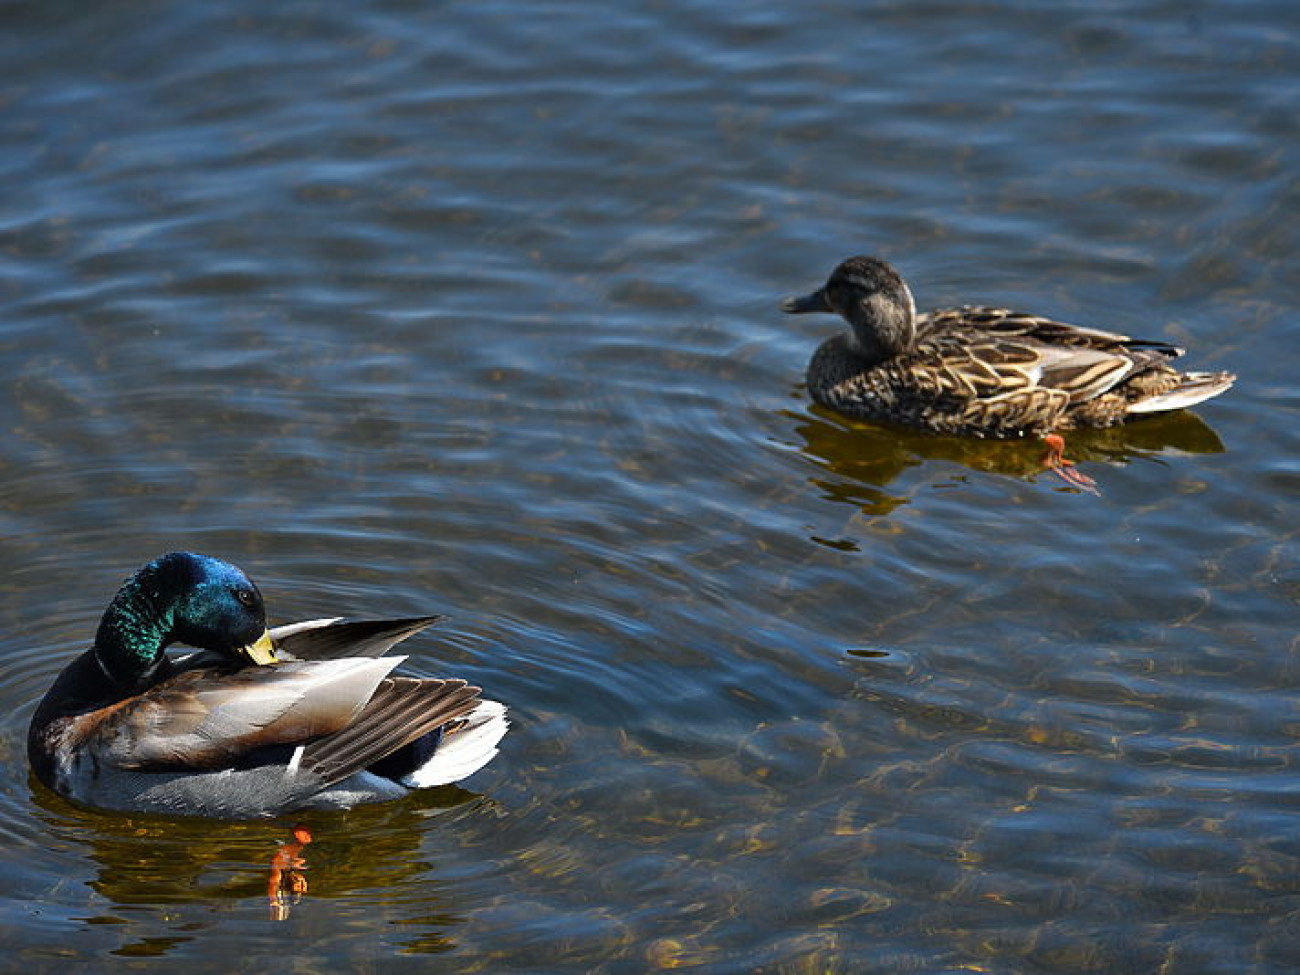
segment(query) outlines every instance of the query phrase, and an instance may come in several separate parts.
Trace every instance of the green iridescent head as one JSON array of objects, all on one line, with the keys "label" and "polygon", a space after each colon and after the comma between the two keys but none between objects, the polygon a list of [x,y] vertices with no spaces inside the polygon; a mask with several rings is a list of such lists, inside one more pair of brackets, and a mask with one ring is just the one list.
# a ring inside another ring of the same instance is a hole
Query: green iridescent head
[{"label": "green iridescent head", "polygon": [[135,683],[155,668],[168,644],[176,642],[233,656],[243,656],[260,665],[274,661],[262,597],[253,581],[238,567],[213,557],[187,552],[174,552],[162,556],[144,566],[124,584],[104,614],[96,635],[95,652],[104,666],[120,683]]}]

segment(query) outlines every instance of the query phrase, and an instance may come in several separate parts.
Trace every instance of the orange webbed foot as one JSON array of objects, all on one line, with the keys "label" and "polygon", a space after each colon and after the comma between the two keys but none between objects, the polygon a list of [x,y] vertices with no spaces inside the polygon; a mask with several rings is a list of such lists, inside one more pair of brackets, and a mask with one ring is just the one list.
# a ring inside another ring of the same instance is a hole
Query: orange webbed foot
[{"label": "orange webbed foot", "polygon": [[300,901],[307,890],[307,881],[303,871],[306,866],[305,858],[301,856],[302,849],[314,840],[306,826],[297,825],[292,829],[293,841],[283,844],[272,859],[268,879],[268,901],[271,920],[284,920],[288,918],[292,906]]},{"label": "orange webbed foot", "polygon": [[1074,461],[1068,459],[1064,456],[1065,442],[1063,437],[1058,434],[1047,434],[1043,439],[1046,449],[1041,461],[1044,467],[1051,470],[1067,483],[1082,490],[1099,495],[1100,492],[1094,480],[1077,469]]}]

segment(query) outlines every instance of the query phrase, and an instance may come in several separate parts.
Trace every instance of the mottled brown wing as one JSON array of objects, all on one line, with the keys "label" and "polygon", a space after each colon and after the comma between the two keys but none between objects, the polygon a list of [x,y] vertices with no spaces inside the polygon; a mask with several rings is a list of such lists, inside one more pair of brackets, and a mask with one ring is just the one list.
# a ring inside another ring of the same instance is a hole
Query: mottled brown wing
[{"label": "mottled brown wing", "polygon": [[1023,337],[1046,345],[1066,348],[1090,348],[1128,355],[1150,364],[1167,361],[1182,356],[1186,350],[1165,342],[1133,338],[1125,334],[1062,322],[1040,316],[995,307],[965,306],[960,308],[942,309],[919,316],[917,321],[918,337],[922,340],[931,335],[952,331],[982,334],[991,337]]},{"label": "mottled brown wing", "polygon": [[[1065,393],[1069,403],[1082,402],[1102,394],[1131,374],[1148,354],[1164,359],[1164,351],[1143,350],[1142,356],[1134,356],[1125,346],[1126,336],[1076,327],[1002,309],[966,308],[943,311],[927,317],[927,327],[917,349],[931,349],[946,392],[963,400],[997,400],[993,407],[1008,416],[1017,411],[1008,396],[1040,388]],[[1048,402],[1040,396],[1025,401],[1025,409],[1041,412]]]},{"label": "mottled brown wing", "polygon": [[1118,348],[1131,344],[1158,346],[1174,351],[1172,347],[1136,340],[1124,334],[1065,323],[1044,317],[1002,308],[977,306],[963,307],[936,310],[919,316],[917,323],[918,334],[921,340],[932,334],[955,330],[984,334],[990,337],[1029,337],[1045,344],[1071,347]]}]

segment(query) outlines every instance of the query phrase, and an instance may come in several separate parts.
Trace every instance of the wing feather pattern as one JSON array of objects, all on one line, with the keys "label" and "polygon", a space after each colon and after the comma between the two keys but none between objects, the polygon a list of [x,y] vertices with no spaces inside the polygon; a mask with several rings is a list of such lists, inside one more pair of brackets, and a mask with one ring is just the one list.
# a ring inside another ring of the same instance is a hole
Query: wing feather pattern
[{"label": "wing feather pattern", "polygon": [[341,781],[440,727],[464,718],[477,706],[481,689],[462,680],[444,680],[397,677],[384,680],[358,719],[340,732],[310,743],[302,755],[301,763],[328,784]]},{"label": "wing feather pattern", "polygon": [[406,658],[363,658],[315,662],[293,662],[265,667],[249,667],[233,673],[191,670],[130,700],[102,720],[99,732],[105,758],[119,768],[149,771],[172,769],[216,769],[234,764],[254,750],[270,745],[295,743],[339,731],[359,716],[384,677]]}]

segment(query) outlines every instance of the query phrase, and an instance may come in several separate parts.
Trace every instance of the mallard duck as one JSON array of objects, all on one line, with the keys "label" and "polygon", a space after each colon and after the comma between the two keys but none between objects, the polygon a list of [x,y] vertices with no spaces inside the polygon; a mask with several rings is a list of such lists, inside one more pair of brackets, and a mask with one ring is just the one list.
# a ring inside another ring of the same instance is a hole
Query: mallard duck
[{"label": "mallard duck", "polygon": [[917,314],[912,294],[901,276],[884,260],[860,255],[841,262],[824,286],[806,297],[786,299],[782,307],[788,313],[833,312],[847,320],[852,330],[826,339],[813,355],[807,371],[807,386],[816,403],[857,418],[895,423],[940,433],[984,437],[1046,436],[1054,431],[1112,426],[1134,417],[1193,406],[1230,388],[1236,376],[1225,372],[1180,373],[1166,363],[1184,353],[1177,347],[998,308],[967,306]]},{"label": "mallard duck", "polygon": [[[440,619],[436,616],[372,620],[319,619],[267,630],[263,599],[256,585],[236,566],[206,555],[176,551],[148,563],[124,583],[102,617],[92,647],[65,667],[37,708],[29,729],[27,754],[37,778],[63,797],[101,809],[241,819],[272,816],[307,808],[342,808],[400,797],[412,789],[459,781],[491,761],[508,726],[503,705],[480,698],[480,689],[463,681],[389,676],[404,657],[382,657],[391,647]],[[199,652],[174,659],[164,651],[173,642],[197,648]]]}]

